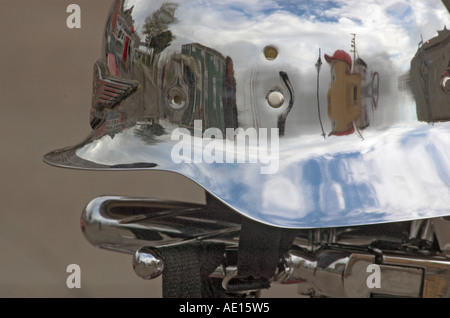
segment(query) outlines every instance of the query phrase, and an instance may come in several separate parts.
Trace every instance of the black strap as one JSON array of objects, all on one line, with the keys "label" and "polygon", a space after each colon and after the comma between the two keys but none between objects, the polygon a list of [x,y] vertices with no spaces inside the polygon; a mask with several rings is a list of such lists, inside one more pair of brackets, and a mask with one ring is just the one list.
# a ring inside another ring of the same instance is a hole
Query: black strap
[{"label": "black strap", "polygon": [[212,297],[212,293],[208,281],[208,276],[220,265],[223,260],[225,249],[224,244],[210,243],[198,243],[194,244],[187,244],[162,248],[158,250],[164,260],[165,268],[162,276],[163,286],[163,298],[205,298]]},{"label": "black strap", "polygon": [[241,282],[246,280],[260,282],[262,287],[265,289],[269,281],[274,275],[281,256],[290,248],[295,236],[296,231],[272,227],[246,218],[243,218],[242,227],[239,241],[238,260],[238,278]]},{"label": "black strap", "polygon": [[[193,244],[188,244],[166,247],[158,249],[164,261],[163,282],[163,298],[195,298],[228,297],[223,289],[219,286],[220,282],[213,281],[207,277],[221,264],[224,263],[225,244],[200,242]],[[228,283],[227,292],[233,292],[260,289],[270,288],[270,280],[274,275],[281,257],[290,247],[295,237],[296,231],[272,227],[243,217],[239,243],[237,264],[238,270],[238,275]]]}]

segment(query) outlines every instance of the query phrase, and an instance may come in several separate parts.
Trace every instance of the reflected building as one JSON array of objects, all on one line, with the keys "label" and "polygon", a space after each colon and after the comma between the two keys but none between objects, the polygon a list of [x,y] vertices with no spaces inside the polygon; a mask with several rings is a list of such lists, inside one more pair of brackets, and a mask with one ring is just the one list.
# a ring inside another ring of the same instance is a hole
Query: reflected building
[{"label": "reflected building", "polygon": [[108,48],[107,57],[108,67],[109,71],[112,76],[121,76],[121,73],[129,71],[132,66],[133,60],[133,56],[140,43],[140,39],[134,28],[134,21],[132,17],[134,6],[128,9],[124,10],[122,1],[117,1],[115,5],[114,12],[111,19],[108,24],[110,29],[109,35],[107,37],[107,44]]},{"label": "reflected building", "polygon": [[[113,136],[127,128],[135,125],[134,119],[139,118],[143,122],[151,121],[152,125],[137,125],[137,134],[147,141],[152,141],[149,135],[159,136],[161,131],[158,121],[163,111],[157,86],[158,63],[161,52],[170,45],[174,37],[168,27],[176,21],[174,15],[178,5],[174,3],[164,3],[156,10],[146,17],[143,25],[135,27],[134,12],[135,7],[126,1],[116,0],[105,28],[103,59],[97,61],[94,67],[94,74],[92,103],[90,121],[94,139],[107,135]],[[120,130],[116,124],[119,120]]]},{"label": "reflected building", "polygon": [[184,113],[182,123],[192,128],[195,120],[200,118],[203,122],[203,129],[214,127],[218,128],[223,132],[225,127],[223,101],[223,81],[225,76],[226,66],[225,58],[221,53],[197,43],[183,45],[181,53],[184,56],[192,59],[197,68],[196,72],[199,76],[196,80],[198,85],[194,85],[195,89],[191,90],[189,95],[190,103],[192,107]]},{"label": "reflected building", "polygon": [[224,120],[225,128],[231,128],[235,129],[239,127],[237,107],[236,94],[236,81],[234,73],[234,69],[233,60],[228,55],[225,59],[225,75],[223,85],[223,89],[222,96],[224,112]]},{"label": "reflected building", "polygon": [[95,130],[92,139],[98,139],[106,135],[110,136],[112,139],[118,133],[123,131],[127,127],[125,126],[126,120],[126,114],[124,113],[109,110],[106,113],[104,122]]},{"label": "reflected building", "polygon": [[444,29],[438,32],[438,36],[419,44],[418,50],[411,62],[410,79],[410,83],[416,103],[417,117],[419,121],[431,123],[450,120],[450,96],[447,90],[446,86],[448,75],[445,75],[449,68],[450,64],[450,32],[445,26]]},{"label": "reflected building", "polygon": [[[111,15],[106,25],[104,41],[105,45],[103,54],[104,60],[98,60],[94,66],[92,100],[92,104],[90,112],[90,125],[94,129],[93,138],[99,138],[107,133],[112,136],[117,132],[121,131],[126,124],[125,110],[117,110],[116,106],[120,105],[121,101],[133,94],[138,89],[138,82],[129,79],[129,75],[132,70],[135,50],[140,40],[134,29],[134,21],[132,17],[134,6],[125,10],[123,1],[116,1],[113,7]],[[115,125],[118,121],[120,125]],[[116,128],[120,126],[121,129]]]},{"label": "reflected building", "polygon": [[190,43],[182,46],[180,53],[173,54],[168,62],[164,65],[161,77],[162,101],[164,107],[165,117],[174,123],[190,130],[194,130],[194,121],[201,120],[203,124],[203,129],[217,128],[224,133],[227,128],[237,128],[236,85],[234,75],[233,60],[229,57],[224,57],[220,52],[197,43]]}]

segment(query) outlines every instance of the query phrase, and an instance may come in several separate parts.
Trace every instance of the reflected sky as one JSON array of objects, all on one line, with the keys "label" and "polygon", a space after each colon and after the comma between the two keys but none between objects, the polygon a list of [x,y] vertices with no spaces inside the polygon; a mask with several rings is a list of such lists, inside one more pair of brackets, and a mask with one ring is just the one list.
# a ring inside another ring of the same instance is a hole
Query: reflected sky
[{"label": "reflected sky", "polygon": [[[178,47],[186,43],[199,42],[214,48],[226,55],[232,56],[234,60],[239,60],[239,55],[254,56],[251,45],[258,48],[263,40],[271,40],[288,52],[287,56],[294,56],[305,62],[300,64],[307,68],[317,58],[317,50],[320,46],[324,52],[341,48],[346,49],[350,48],[350,33],[356,33],[358,37],[358,45],[360,52],[366,55],[386,51],[399,68],[406,70],[421,38],[427,39],[435,36],[436,31],[450,24],[448,12],[440,0],[414,1],[385,0],[371,1],[348,0],[318,1],[281,1],[234,0],[230,1],[173,1],[180,4],[176,16],[180,21],[171,28],[179,40]],[[137,33],[144,39],[142,26],[148,13],[153,11],[166,1],[158,0],[150,2],[143,0],[126,0],[125,9],[134,6]],[[236,46],[240,46],[245,41],[248,47],[235,50]],[[196,22],[196,29],[192,29],[192,21]]]},{"label": "reflected sky", "polygon": [[[181,22],[173,26],[174,32],[181,41],[185,38],[194,39],[201,43],[206,40],[216,49],[238,61],[241,53],[246,57],[254,55],[251,44],[256,48],[260,46],[262,40],[271,41],[282,49],[284,63],[293,63],[303,69],[313,66],[317,56],[317,51],[320,46],[323,52],[333,52],[336,48],[350,49],[351,33],[356,33],[358,37],[358,50],[364,55],[387,53],[401,70],[406,70],[422,36],[426,39],[435,36],[436,32],[450,22],[447,10],[440,0],[432,0],[419,3],[415,1],[369,1],[348,0],[344,1],[317,1],[312,2],[284,1],[231,1],[215,1],[213,3],[195,2],[188,7],[181,6],[177,13]],[[193,20],[203,27],[193,31],[188,24]],[[241,46],[244,38],[248,47],[235,50],[233,46]],[[274,11],[266,9],[269,7],[278,8]]]}]

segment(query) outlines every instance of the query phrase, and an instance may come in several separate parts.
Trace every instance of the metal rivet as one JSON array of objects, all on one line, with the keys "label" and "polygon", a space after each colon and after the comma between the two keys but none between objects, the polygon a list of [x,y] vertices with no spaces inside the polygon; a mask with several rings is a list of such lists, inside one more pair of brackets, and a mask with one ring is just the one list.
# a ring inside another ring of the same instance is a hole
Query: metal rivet
[{"label": "metal rivet", "polygon": [[267,96],[267,100],[270,106],[274,108],[278,108],[282,106],[284,103],[284,96],[281,92],[277,91],[271,91]]},{"label": "metal rivet", "polygon": [[276,47],[272,46],[266,46],[263,51],[264,55],[267,60],[275,60],[278,56],[278,49]]}]

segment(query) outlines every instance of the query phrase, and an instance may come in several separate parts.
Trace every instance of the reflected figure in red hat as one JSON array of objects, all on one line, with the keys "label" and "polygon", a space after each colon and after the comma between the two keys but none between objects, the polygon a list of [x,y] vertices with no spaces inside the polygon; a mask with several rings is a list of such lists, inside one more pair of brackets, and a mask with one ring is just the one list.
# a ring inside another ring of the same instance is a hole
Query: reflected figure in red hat
[{"label": "reflected figure in red hat", "polygon": [[343,50],[336,50],[332,56],[325,54],[326,61],[330,64],[331,70],[331,84],[327,94],[328,106],[328,115],[332,123],[332,131],[329,135],[337,135],[339,136],[352,134],[355,130],[353,123],[361,116],[361,74],[352,73],[352,60],[350,55]]}]

